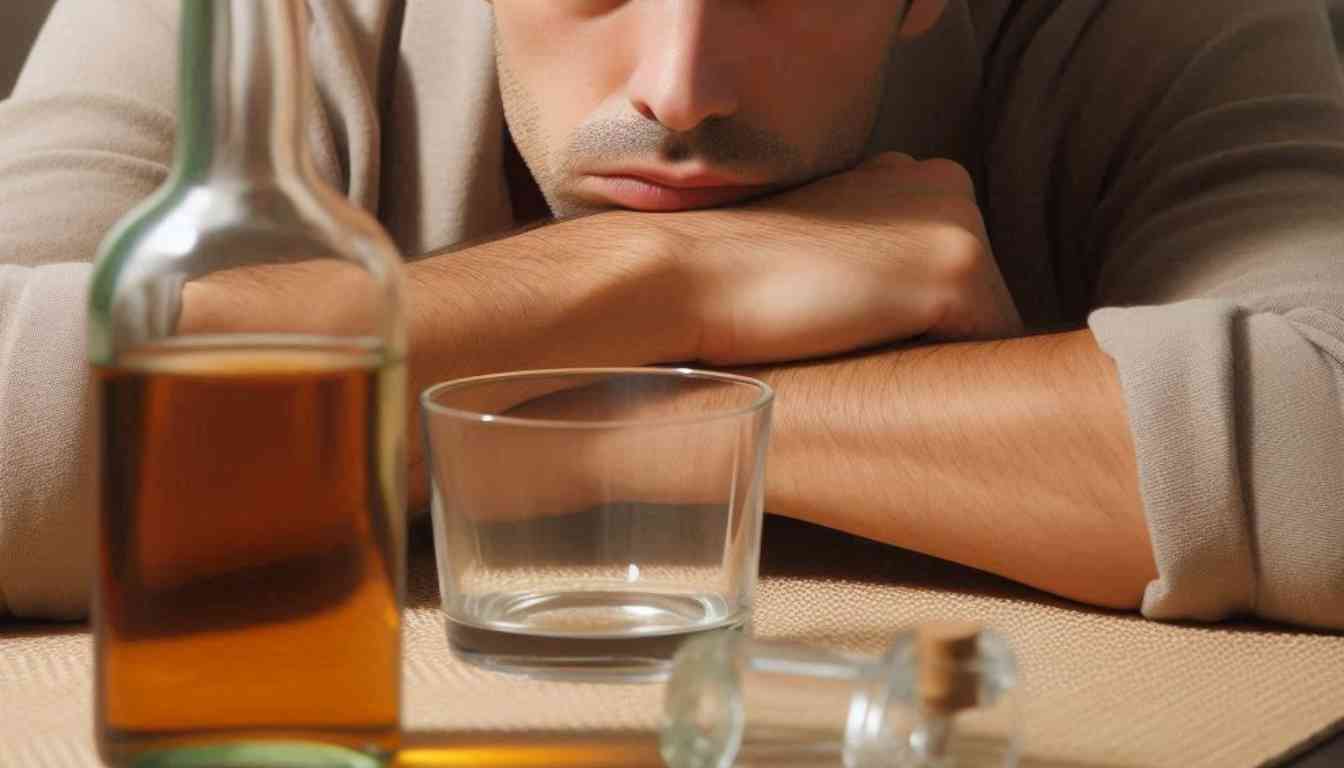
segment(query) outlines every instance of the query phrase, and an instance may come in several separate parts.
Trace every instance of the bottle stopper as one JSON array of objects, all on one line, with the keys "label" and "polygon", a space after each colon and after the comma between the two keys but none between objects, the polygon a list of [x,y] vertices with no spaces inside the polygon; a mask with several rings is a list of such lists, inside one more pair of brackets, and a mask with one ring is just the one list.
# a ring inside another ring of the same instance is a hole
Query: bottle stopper
[{"label": "bottle stopper", "polygon": [[980,665],[975,663],[979,654],[979,639],[983,627],[973,622],[949,621],[928,623],[920,626],[916,633],[916,642],[918,665],[918,696],[921,707],[927,713],[946,716],[979,705]]}]

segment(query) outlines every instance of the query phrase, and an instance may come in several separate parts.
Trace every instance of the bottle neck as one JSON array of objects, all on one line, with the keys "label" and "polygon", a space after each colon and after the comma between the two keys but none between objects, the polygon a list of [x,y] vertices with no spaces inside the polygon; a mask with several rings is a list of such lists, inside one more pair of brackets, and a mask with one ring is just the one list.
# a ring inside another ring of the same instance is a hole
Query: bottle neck
[{"label": "bottle neck", "polygon": [[196,182],[215,177],[262,180],[289,175],[306,175],[307,152],[302,129],[302,98],[309,76],[303,33],[304,8],[301,0],[243,0],[182,0],[179,60],[179,116],[175,166],[179,179]]}]

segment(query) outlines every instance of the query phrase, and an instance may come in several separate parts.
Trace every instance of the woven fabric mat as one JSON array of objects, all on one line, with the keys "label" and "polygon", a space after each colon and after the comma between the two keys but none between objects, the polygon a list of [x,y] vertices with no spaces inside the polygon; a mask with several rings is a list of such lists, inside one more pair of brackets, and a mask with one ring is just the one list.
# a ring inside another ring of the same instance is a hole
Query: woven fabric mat
[{"label": "woven fabric mat", "polygon": [[[790,521],[772,520],[768,525],[755,624],[757,635],[877,653],[896,630],[934,618],[975,618],[1005,634],[1018,653],[1026,696],[1026,765],[1055,768],[1109,768],[1113,766],[1255,766],[1285,758],[1344,725],[1344,637],[1262,625],[1178,626],[1080,608],[985,574]],[[603,685],[536,682],[486,672],[456,661],[448,650],[437,602],[432,553],[422,534],[413,540],[406,620],[405,725],[412,731],[458,732],[616,730],[648,733],[656,723],[661,689],[659,685]],[[91,738],[91,644],[85,627],[0,625],[0,766],[97,766]]]}]

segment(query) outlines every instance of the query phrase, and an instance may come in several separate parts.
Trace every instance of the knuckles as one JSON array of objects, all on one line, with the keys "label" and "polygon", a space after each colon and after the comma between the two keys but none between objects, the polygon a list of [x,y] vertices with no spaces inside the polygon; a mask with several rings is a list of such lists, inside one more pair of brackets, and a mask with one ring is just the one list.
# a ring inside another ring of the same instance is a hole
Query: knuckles
[{"label": "knuckles", "polygon": [[954,161],[940,158],[935,158],[920,162],[920,171],[933,186],[968,196],[973,200],[975,196],[975,187],[974,182],[968,170],[960,164]]},{"label": "knuckles", "polygon": [[966,168],[955,161],[943,158],[916,159],[907,154],[895,152],[884,152],[869,159],[863,167],[873,172],[894,175],[896,184],[912,185],[928,190],[937,190],[974,200],[976,195],[974,180]]},{"label": "knuckles", "polygon": [[929,254],[940,283],[951,288],[964,288],[975,284],[982,279],[982,272],[987,267],[988,247],[979,236],[963,227],[955,224],[943,224],[935,227],[927,234]]},{"label": "knuckles", "polygon": [[[917,160],[901,153],[885,153],[869,158],[854,171],[829,178],[779,201],[760,202],[749,217],[737,222],[751,227],[713,236],[715,257],[703,272],[694,313],[699,319],[698,358],[713,363],[756,362],[848,350],[859,345],[927,332],[965,338],[982,332],[995,299],[987,290],[999,277],[970,173],[958,163],[941,159]],[[780,280],[780,271],[794,275],[792,280]]]}]

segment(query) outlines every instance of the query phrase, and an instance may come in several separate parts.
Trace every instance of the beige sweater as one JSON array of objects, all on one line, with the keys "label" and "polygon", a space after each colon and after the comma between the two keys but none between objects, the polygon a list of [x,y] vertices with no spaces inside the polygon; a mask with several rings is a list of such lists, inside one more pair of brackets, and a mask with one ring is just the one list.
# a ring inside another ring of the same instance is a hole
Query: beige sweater
[{"label": "beige sweater", "polygon": [[[1148,589],[1142,610],[1152,618],[1213,620],[1241,614],[1344,629],[1344,88],[1322,0],[955,0],[932,35],[896,50],[875,147],[956,158],[976,174],[997,257],[1028,323],[1039,329],[1087,322],[1119,366],[1138,452],[1141,488],[1161,576]],[[164,179],[173,141],[175,0],[60,0],[11,99],[0,104],[0,614],[72,618],[85,612],[93,557],[89,396],[84,358],[84,295],[90,260],[105,229]],[[416,254],[507,228],[512,219],[501,169],[502,116],[494,78],[487,3],[477,0],[382,0],[311,0],[313,50],[322,99],[311,129],[322,174],[381,219],[406,253]]]}]

